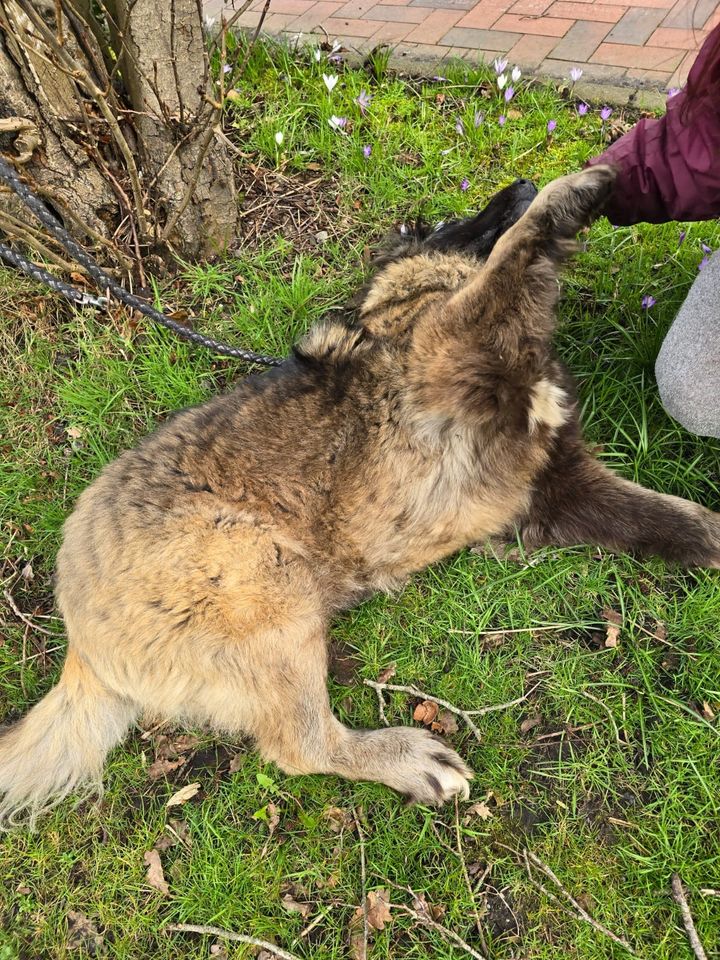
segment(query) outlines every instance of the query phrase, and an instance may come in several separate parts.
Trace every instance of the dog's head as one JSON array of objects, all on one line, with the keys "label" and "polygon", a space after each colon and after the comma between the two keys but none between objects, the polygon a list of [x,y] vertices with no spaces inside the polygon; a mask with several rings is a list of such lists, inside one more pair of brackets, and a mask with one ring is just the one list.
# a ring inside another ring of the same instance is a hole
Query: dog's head
[{"label": "dog's head", "polygon": [[375,267],[381,268],[394,260],[424,252],[457,253],[481,259],[487,258],[497,241],[527,210],[538,192],[530,180],[518,179],[494,195],[482,211],[474,216],[444,221],[433,227],[421,219],[410,225],[404,225],[384,243],[374,260]]}]

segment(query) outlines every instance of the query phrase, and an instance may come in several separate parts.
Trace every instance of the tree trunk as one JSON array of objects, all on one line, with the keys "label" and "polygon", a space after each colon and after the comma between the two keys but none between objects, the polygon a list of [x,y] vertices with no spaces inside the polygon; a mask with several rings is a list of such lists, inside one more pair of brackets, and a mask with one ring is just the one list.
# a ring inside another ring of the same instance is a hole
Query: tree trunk
[{"label": "tree trunk", "polygon": [[[97,0],[0,0],[0,150],[20,167],[32,187],[52,204],[69,230],[83,242],[118,243],[138,258],[152,251],[173,251],[189,258],[219,253],[232,240],[237,222],[233,168],[223,140],[217,137],[221,110],[212,86],[202,32],[201,8],[196,0]],[[22,239],[42,252],[45,239],[35,232],[35,223],[4,194],[0,193],[0,231]]]}]

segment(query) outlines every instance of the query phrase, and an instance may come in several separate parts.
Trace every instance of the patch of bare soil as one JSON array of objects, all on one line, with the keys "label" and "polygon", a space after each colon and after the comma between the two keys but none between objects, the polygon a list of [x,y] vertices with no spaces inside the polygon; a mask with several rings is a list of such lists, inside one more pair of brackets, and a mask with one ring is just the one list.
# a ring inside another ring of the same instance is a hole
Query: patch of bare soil
[{"label": "patch of bare soil", "polygon": [[320,167],[296,172],[283,171],[260,166],[250,162],[242,162],[237,169],[238,192],[241,198],[238,242],[243,245],[260,246],[262,242],[278,237],[290,241],[298,252],[310,252],[329,240],[342,238],[352,229],[353,221],[348,215],[340,213],[339,186],[335,178],[327,176]]}]

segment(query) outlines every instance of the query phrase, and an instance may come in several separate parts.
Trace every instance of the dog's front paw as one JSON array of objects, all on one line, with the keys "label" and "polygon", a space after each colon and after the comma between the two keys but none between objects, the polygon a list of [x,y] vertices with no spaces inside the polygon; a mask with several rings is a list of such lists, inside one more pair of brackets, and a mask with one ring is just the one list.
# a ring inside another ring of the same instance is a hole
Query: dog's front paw
[{"label": "dog's front paw", "polygon": [[457,753],[427,731],[411,730],[412,737],[409,752],[402,760],[397,773],[395,787],[408,798],[409,802],[435,806],[439,806],[456,796],[466,800],[469,796],[469,782],[473,777],[473,773]]}]

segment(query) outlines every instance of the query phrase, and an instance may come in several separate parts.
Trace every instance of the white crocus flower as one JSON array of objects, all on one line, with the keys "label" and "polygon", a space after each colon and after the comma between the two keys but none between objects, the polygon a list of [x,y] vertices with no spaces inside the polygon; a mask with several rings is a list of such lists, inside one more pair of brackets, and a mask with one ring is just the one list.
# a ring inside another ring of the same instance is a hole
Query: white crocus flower
[{"label": "white crocus flower", "polygon": [[507,77],[505,73],[501,73],[497,78],[497,82],[498,88],[502,91],[506,85],[507,81]]},{"label": "white crocus flower", "polygon": [[279,148],[281,146],[284,140],[284,135],[281,131],[277,131],[274,136],[275,141]]},{"label": "white crocus flower", "polygon": [[337,83],[339,79],[337,75],[329,75],[323,74],[323,80],[327,88],[328,92],[332,92]]},{"label": "white crocus flower", "polygon": [[516,84],[521,77],[523,72],[517,66],[513,68],[511,75],[512,81]]}]

